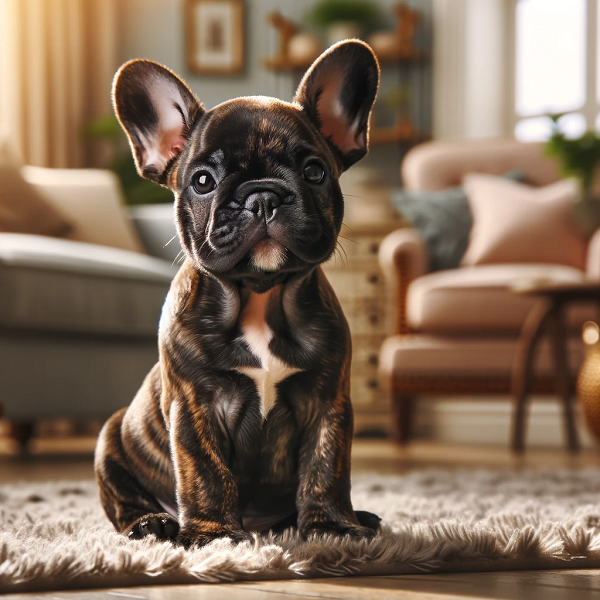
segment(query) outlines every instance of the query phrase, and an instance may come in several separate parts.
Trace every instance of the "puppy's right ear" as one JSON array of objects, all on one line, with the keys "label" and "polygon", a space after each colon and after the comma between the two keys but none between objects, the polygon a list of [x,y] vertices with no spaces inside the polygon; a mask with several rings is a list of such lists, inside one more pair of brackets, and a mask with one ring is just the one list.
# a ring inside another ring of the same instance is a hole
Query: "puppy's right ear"
[{"label": "puppy's right ear", "polygon": [[148,60],[134,60],[123,65],[116,74],[113,85],[113,100],[115,112],[129,139],[138,171],[142,177],[161,183],[165,182],[169,164],[182,150],[188,139],[191,128],[196,119],[204,113],[204,108],[187,85],[172,72],[159,64]]}]

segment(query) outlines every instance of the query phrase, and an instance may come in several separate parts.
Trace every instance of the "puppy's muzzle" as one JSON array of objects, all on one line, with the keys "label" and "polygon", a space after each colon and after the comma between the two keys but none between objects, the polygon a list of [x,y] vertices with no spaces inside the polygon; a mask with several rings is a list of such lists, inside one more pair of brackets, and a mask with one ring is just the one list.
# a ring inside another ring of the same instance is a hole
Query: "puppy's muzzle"
[{"label": "puppy's muzzle", "polygon": [[244,206],[248,210],[256,215],[258,219],[269,221],[275,218],[277,209],[282,203],[281,198],[275,193],[271,191],[259,191],[251,194],[246,198]]},{"label": "puppy's muzzle", "polygon": [[291,204],[293,201],[293,192],[277,180],[267,179],[246,182],[239,186],[235,194],[237,203],[253,214],[259,220],[267,222],[274,220],[277,216],[279,207],[285,204]]}]

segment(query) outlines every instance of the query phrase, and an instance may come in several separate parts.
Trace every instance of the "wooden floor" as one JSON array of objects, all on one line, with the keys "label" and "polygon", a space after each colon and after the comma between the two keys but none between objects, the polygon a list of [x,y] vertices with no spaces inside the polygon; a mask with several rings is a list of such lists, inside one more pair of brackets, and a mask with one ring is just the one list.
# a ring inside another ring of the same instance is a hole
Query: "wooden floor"
[{"label": "wooden floor", "polygon": [[[6,595],[5,598],[82,600],[113,599],[186,600],[190,598],[201,600],[272,600],[296,598],[438,600],[448,599],[557,600],[600,600],[600,570],[564,570],[560,571],[533,571],[343,578],[290,581],[246,582],[231,584],[203,584],[184,586],[163,586],[80,591]],[[519,468],[537,466],[577,469],[592,466],[600,467],[600,452],[586,451],[573,456],[565,452],[533,450],[517,458],[504,448],[446,446],[429,443],[416,443],[406,449],[401,449],[388,441],[355,441],[353,456],[353,472],[402,473],[421,468]],[[79,479],[93,476],[91,456],[87,452],[78,456],[47,454],[53,447],[52,440],[41,440],[37,446],[41,454],[27,459],[8,457],[0,458],[0,484],[22,480],[41,481],[59,478]],[[77,446],[71,442],[68,448],[71,452]],[[56,443],[56,452],[62,449],[61,443]],[[89,448],[89,439],[81,448]]]}]

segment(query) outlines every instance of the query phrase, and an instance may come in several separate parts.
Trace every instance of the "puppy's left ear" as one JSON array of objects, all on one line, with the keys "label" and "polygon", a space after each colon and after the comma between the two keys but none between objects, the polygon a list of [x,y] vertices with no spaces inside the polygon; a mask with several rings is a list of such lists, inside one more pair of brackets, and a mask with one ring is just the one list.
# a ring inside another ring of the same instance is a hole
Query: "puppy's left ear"
[{"label": "puppy's left ear", "polygon": [[115,112],[128,137],[139,174],[143,177],[159,183],[165,183],[170,163],[183,149],[189,137],[190,130],[196,119],[204,113],[203,106],[184,82],[166,67],[149,60],[133,60],[123,65],[116,74],[113,85],[113,99]]},{"label": "puppy's left ear", "polygon": [[365,156],[368,150],[369,117],[375,100],[379,84],[380,69],[376,56],[367,44],[358,40],[348,40],[334,45],[317,59],[303,77],[293,101],[300,104],[322,133],[339,152],[344,170]]}]

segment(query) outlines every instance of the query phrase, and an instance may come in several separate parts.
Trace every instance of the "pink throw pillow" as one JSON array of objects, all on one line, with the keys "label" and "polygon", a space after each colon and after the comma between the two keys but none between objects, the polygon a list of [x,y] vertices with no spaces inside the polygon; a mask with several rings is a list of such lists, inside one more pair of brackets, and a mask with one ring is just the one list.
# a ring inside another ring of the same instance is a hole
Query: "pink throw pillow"
[{"label": "pink throw pillow", "polygon": [[535,188],[495,176],[480,174],[470,174],[464,177],[464,186],[473,217],[473,224],[467,249],[461,262],[461,266],[510,263],[546,263],[566,265],[585,270],[586,243],[573,224],[571,216],[572,208],[578,197],[578,187],[574,180],[565,180],[540,188]]}]

